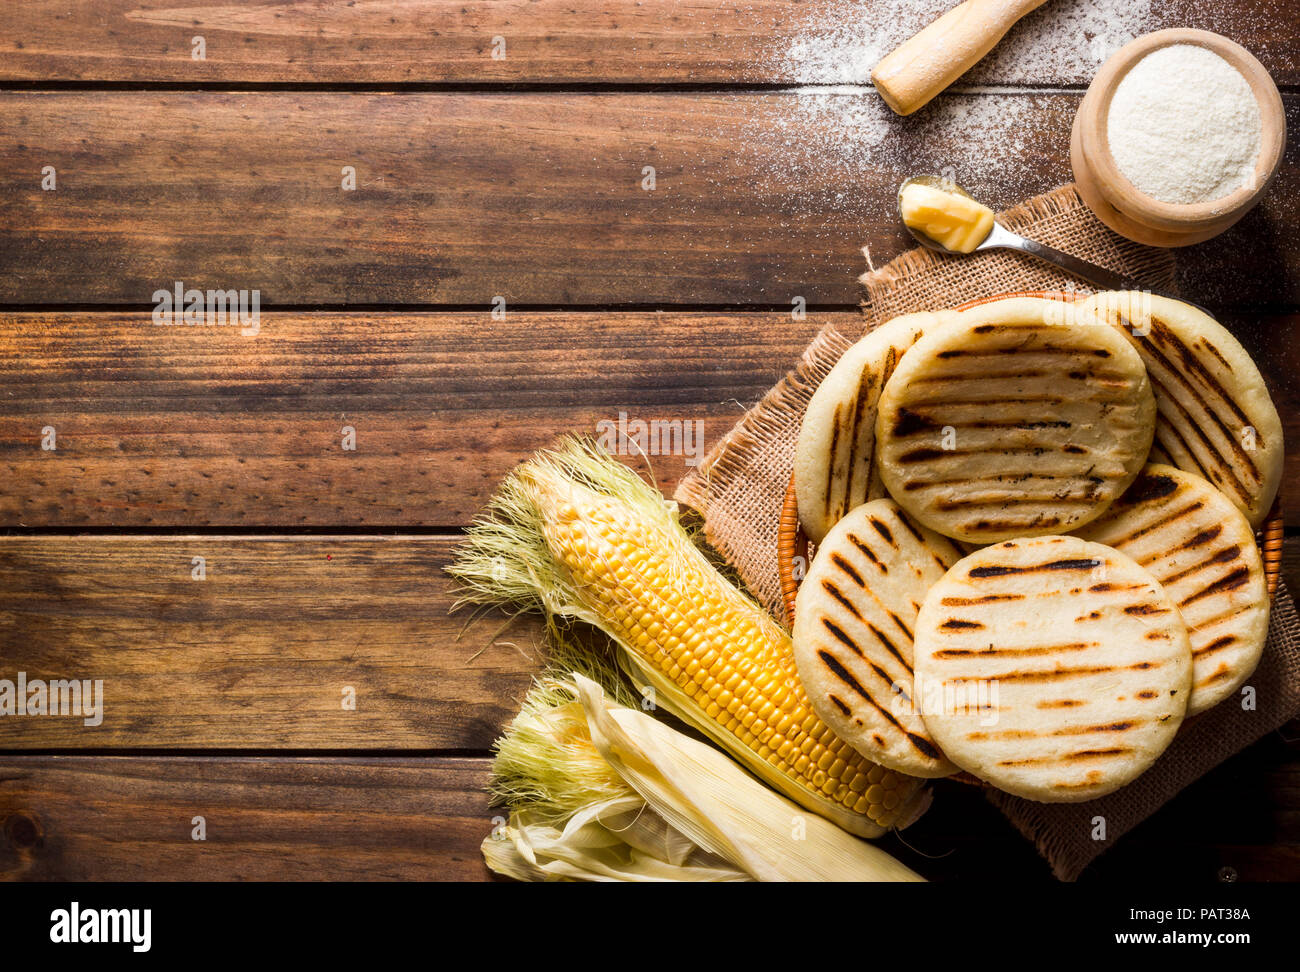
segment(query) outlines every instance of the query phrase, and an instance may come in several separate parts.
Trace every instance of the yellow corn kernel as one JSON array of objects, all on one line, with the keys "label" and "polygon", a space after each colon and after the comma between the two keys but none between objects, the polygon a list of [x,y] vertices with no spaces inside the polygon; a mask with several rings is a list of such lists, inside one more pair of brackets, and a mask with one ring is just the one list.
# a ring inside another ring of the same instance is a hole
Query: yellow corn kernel
[{"label": "yellow corn kernel", "polygon": [[539,472],[532,481],[547,546],[589,615],[632,655],[679,687],[685,698],[677,704],[693,708],[723,731],[719,741],[759,762],[749,768],[779,774],[782,781],[768,780],[807,806],[860,833],[878,833],[869,823],[888,828],[899,822],[899,814],[913,811],[922,782],[881,769],[843,742],[816,716],[798,677],[790,637],[769,616],[722,577],[671,518],[653,516],[627,500]]}]

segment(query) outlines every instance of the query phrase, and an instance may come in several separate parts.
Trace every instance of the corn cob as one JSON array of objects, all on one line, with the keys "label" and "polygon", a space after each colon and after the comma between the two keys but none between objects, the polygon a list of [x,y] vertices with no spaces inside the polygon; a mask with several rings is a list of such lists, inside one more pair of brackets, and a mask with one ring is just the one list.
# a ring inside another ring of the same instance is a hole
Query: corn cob
[{"label": "corn cob", "polygon": [[580,619],[599,627],[621,647],[633,678],[654,688],[654,701],[707,734],[759,777],[798,803],[861,836],[878,836],[888,828],[906,826],[924,810],[929,797],[921,782],[874,765],[833,734],[813,711],[797,675],[790,637],[759,607],[722,576],[693,543],[659,493],[592,446],[571,441],[556,452],[538,455],[507,480],[485,519],[472,529],[467,548],[451,571],[469,586],[468,601],[519,601],[526,594],[541,602],[549,614]]}]

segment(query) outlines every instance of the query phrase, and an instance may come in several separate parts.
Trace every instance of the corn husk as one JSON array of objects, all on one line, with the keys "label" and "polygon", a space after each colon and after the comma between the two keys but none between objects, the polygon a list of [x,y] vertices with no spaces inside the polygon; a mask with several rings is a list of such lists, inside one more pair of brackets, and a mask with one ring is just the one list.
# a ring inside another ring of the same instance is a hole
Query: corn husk
[{"label": "corn husk", "polygon": [[[491,604],[518,611],[540,608],[551,623],[580,621],[604,632],[619,650],[617,661],[638,689],[651,690],[654,704],[707,736],[768,786],[861,837],[880,837],[890,828],[902,829],[916,820],[929,806],[931,792],[921,781],[899,776],[896,805],[890,803],[886,816],[854,812],[810,790],[773,765],[711,717],[665,673],[642,659],[601,614],[590,606],[550,550],[546,536],[546,517],[557,504],[571,495],[580,506],[583,497],[612,497],[630,518],[642,523],[683,559],[705,557],[679,522],[677,508],[629,469],[589,442],[567,438],[556,449],[537,454],[504,481],[485,512],[475,523],[449,572],[462,583],[462,597],[456,604]],[[745,591],[726,579],[735,602],[762,613]]]},{"label": "corn husk", "polygon": [[483,842],[483,855],[493,871],[522,880],[730,881],[918,881],[922,879],[891,856],[763,786],[722,753],[635,708],[612,701],[598,683],[576,672],[565,679],[543,679],[497,747],[493,789],[498,801],[511,806],[510,819]]}]

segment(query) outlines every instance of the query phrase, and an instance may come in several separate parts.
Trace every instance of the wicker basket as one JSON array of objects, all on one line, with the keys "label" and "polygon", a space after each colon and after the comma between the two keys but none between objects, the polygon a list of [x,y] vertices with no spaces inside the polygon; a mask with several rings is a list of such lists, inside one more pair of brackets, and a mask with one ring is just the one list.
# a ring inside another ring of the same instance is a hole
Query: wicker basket
[{"label": "wicker basket", "polygon": [[[787,488],[779,521],[777,546],[779,579],[787,624],[793,626],[796,596],[801,578],[796,576],[795,564],[801,562],[805,570],[810,561],[811,545],[799,522],[796,492],[792,476]],[[1284,522],[1279,494],[1256,538],[1261,553],[1269,598],[1275,597],[1280,577],[1284,534]],[[974,300],[955,308],[961,310],[1008,297],[1034,297],[1062,300],[1075,300],[1076,296],[1053,292],[1021,292]],[[979,786],[989,785],[970,774],[962,772],[947,778],[954,781]],[[1185,721],[1179,731],[1183,732],[1199,715]]]},{"label": "wicker basket", "polygon": [[[787,624],[793,624],[795,602],[800,578],[796,578],[795,564],[801,559],[805,569],[809,562],[809,542],[799,523],[793,476],[787,488],[779,523],[777,548],[779,579],[785,610]],[[1284,524],[1279,495],[1256,538],[1262,557],[1270,599],[1276,595],[1281,569]],[[1078,296],[1059,292],[1021,292],[988,297],[964,303],[955,309],[963,310],[993,301],[1015,297],[1032,297],[1061,300],[1075,300]]]}]

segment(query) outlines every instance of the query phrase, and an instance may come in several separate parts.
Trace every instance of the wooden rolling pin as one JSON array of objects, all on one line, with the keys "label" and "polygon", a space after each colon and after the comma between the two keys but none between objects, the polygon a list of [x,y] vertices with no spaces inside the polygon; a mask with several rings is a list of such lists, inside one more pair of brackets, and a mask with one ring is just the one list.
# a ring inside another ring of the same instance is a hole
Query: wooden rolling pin
[{"label": "wooden rolling pin", "polygon": [[985,56],[1020,19],[1043,4],[1046,0],[967,0],[933,22],[882,59],[872,71],[871,77],[879,93],[893,111],[901,115],[909,115],[922,107]]}]

